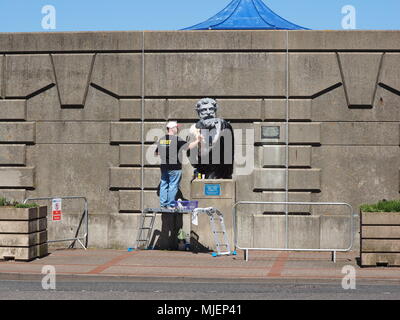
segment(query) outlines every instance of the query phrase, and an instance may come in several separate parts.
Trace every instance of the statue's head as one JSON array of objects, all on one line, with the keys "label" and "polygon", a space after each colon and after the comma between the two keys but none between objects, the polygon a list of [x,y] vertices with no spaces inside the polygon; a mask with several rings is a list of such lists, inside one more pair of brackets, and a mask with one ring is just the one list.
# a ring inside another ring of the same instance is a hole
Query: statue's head
[{"label": "statue's head", "polygon": [[196,105],[196,110],[200,119],[205,120],[209,119],[216,118],[216,113],[218,109],[218,105],[216,101],[214,99],[208,98],[202,98]]}]

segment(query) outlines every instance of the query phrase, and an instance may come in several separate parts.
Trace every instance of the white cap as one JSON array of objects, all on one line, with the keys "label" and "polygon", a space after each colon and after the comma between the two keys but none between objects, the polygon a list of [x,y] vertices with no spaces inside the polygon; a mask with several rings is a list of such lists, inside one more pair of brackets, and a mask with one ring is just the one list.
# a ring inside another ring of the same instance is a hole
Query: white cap
[{"label": "white cap", "polygon": [[170,129],[176,127],[178,127],[178,123],[175,121],[169,121],[166,126],[166,127]]}]

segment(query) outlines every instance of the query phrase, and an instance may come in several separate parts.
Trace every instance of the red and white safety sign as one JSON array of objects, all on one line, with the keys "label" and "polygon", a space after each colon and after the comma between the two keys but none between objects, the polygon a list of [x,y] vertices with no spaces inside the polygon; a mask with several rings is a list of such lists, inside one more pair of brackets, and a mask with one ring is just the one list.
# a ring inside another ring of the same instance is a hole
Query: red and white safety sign
[{"label": "red and white safety sign", "polygon": [[62,212],[62,199],[58,198],[54,199],[52,199],[52,220],[55,221],[59,221],[61,220]]}]

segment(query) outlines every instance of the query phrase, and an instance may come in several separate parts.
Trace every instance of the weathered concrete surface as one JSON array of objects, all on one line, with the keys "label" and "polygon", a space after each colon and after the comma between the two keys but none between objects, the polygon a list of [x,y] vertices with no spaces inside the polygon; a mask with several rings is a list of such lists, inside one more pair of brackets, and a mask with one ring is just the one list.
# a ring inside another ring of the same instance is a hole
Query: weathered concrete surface
[{"label": "weathered concrete surface", "polygon": [[42,207],[28,208],[2,207],[0,211],[0,221],[15,220],[33,220],[42,218],[46,217],[47,213],[47,207],[43,206]]},{"label": "weathered concrete surface", "polygon": [[34,245],[42,244],[47,242],[47,231],[40,231],[42,232],[38,232],[27,234],[0,234],[0,246],[3,247],[28,247]]},{"label": "weathered concrete surface", "polygon": [[[285,96],[285,54],[277,53],[191,53],[161,54],[151,53],[146,55],[145,72],[145,95],[150,96],[243,96]],[[269,80],[274,77],[274,82]]]},{"label": "weathered concrete surface", "polygon": [[[179,120],[187,130],[198,118],[194,108],[196,101],[205,96],[217,98],[220,108],[218,115],[230,121],[234,129],[249,130],[235,133],[235,137],[252,138],[235,140],[237,154],[246,152],[254,157],[254,165],[247,156],[251,169],[243,175],[236,174],[236,200],[281,201],[285,199],[285,163],[289,163],[289,199],[296,201],[349,202],[357,213],[359,204],[397,198],[399,190],[400,100],[400,40],[399,31],[263,31],[131,32],[0,33],[0,195],[21,201],[26,197],[73,195],[84,195],[89,199],[90,227],[90,246],[124,248],[133,244],[140,209],[158,205],[157,188],[159,159],[153,157],[155,140],[164,133],[166,120]],[[326,237],[307,241],[300,240],[292,244],[328,246],[332,244],[343,245],[340,238],[324,230],[344,230],[346,209],[337,207],[290,206],[289,212],[313,215],[306,224],[299,223],[299,227],[311,231],[318,223]],[[253,233],[255,227],[271,227],[269,218],[258,226],[251,217],[244,217],[241,235],[245,238]],[[190,198],[192,166],[184,164],[181,188],[185,197]],[[249,207],[250,214],[282,213],[282,206],[260,206]],[[280,139],[261,138],[261,126],[278,126],[280,131]],[[65,202],[65,216],[81,214],[82,204]],[[285,158],[286,111],[289,110],[289,159]],[[67,225],[75,226],[79,218],[66,221],[65,228],[57,229],[61,237],[71,232]],[[255,246],[263,239],[242,239]]]},{"label": "weathered concrete surface", "polygon": [[22,145],[0,145],[0,165],[25,165],[26,163],[26,146]]},{"label": "weathered concrete surface", "polygon": [[27,221],[8,221],[6,220],[0,221],[0,233],[8,233],[6,234],[15,233],[30,233],[42,231],[46,229],[47,227],[47,219],[45,218],[40,218],[42,219],[38,219]]},{"label": "weathered concrete surface", "polygon": [[48,247],[47,243],[43,243],[45,244],[36,245],[28,247],[0,247],[0,258],[9,258],[11,257],[16,260],[20,260],[27,261],[40,257],[44,256],[48,254]]},{"label": "weathered concrete surface", "polygon": [[84,106],[86,98],[86,95],[89,83],[94,56],[93,54],[77,54],[73,55],[69,54],[55,54],[51,56],[54,66],[54,70],[57,81],[61,105],[74,106]]}]

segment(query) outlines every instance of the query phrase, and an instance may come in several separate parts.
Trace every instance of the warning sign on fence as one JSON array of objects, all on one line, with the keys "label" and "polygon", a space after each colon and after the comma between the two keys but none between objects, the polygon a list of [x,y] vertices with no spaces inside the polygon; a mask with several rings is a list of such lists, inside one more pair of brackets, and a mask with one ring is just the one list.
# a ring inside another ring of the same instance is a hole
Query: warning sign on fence
[{"label": "warning sign on fence", "polygon": [[58,199],[52,199],[52,220],[55,221],[59,221],[61,220],[62,212],[62,199],[56,198]]}]

